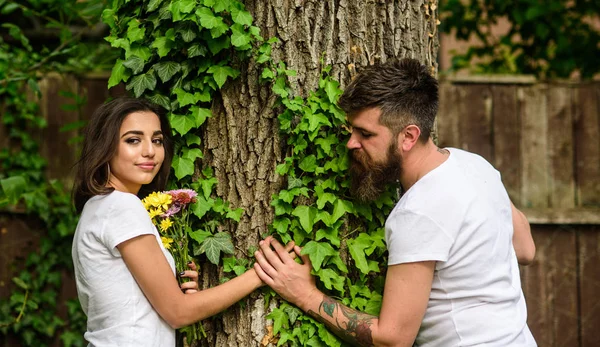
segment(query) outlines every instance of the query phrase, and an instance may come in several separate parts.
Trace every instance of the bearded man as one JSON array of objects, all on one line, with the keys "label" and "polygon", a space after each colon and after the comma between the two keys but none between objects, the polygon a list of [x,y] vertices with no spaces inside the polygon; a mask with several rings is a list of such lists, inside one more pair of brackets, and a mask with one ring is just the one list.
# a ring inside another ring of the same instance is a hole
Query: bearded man
[{"label": "bearded man", "polygon": [[398,181],[404,193],[386,221],[386,242],[389,253],[388,266],[380,316],[376,317],[349,308],[319,291],[312,276],[309,257],[300,255],[300,248],[296,246],[294,250],[304,263],[297,264],[280,244],[270,237],[260,242],[255,269],[261,279],[283,297],[329,327],[334,333],[355,346],[537,346],[526,323],[527,313],[519,276],[518,262],[526,264],[533,260],[535,249],[527,219],[510,201],[498,171],[480,156],[454,148],[438,148],[430,137],[438,107],[438,83],[417,60],[406,59],[368,68],[353,80],[341,97],[339,104],[346,113],[353,130],[346,146],[351,150],[352,193],[360,200],[373,200],[382,192],[387,183]]}]

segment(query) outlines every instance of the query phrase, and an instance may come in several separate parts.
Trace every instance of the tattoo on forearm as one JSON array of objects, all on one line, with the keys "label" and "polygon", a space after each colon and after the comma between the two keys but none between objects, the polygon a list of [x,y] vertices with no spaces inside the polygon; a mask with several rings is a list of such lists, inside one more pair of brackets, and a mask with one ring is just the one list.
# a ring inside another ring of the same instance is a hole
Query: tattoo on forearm
[{"label": "tattoo on forearm", "polygon": [[[323,300],[319,306],[318,313],[311,310],[307,311],[312,317],[324,323],[334,333],[353,345],[364,346],[374,346],[372,336],[371,326],[377,317],[363,313],[345,306],[328,296],[324,296]],[[340,312],[344,317],[336,317],[336,312]]]}]

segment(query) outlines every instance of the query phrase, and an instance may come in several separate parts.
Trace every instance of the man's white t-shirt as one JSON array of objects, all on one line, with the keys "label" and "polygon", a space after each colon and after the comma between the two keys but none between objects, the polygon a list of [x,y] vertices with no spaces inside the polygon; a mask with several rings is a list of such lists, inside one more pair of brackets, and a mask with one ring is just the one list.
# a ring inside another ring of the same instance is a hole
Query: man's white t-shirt
[{"label": "man's white t-shirt", "polygon": [[480,156],[461,150],[449,148],[450,157],[438,167],[428,173],[407,190],[395,207],[386,222],[386,239],[389,252],[388,265],[424,261],[436,261],[430,299],[415,344],[419,346],[537,346],[526,323],[527,313],[519,275],[518,263],[512,243],[513,229],[510,199],[502,183],[499,172]]},{"label": "man's white t-shirt", "polygon": [[78,296],[84,312],[87,316],[87,330],[84,336],[91,346],[111,346],[130,347],[149,346],[164,347],[175,346],[175,331],[159,315],[152,307],[125,264],[117,247],[121,243],[140,235],[149,234],[155,235],[157,240],[175,275],[174,261],[170,253],[164,249],[158,233],[143,205],[138,197],[132,194],[116,191],[106,195],[92,197],[85,205],[74,236],[72,251]]}]

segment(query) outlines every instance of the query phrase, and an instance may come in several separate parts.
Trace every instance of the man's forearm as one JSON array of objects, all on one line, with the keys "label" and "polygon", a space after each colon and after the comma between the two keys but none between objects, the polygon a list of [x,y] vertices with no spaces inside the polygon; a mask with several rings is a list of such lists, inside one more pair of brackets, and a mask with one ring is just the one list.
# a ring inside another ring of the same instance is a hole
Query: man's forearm
[{"label": "man's forearm", "polygon": [[378,317],[374,316],[352,309],[323,294],[321,301],[318,306],[307,310],[307,313],[314,318],[323,323],[335,334],[354,346],[374,346],[372,334],[372,326],[377,323]]}]

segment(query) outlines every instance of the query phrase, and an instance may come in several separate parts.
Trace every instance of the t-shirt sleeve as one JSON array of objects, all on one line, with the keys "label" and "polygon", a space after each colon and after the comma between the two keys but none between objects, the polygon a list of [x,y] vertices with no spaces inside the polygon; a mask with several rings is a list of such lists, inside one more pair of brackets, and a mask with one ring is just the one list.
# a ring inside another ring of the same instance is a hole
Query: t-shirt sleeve
[{"label": "t-shirt sleeve", "polygon": [[400,209],[392,212],[386,223],[386,240],[389,253],[388,261],[388,265],[422,261],[447,261],[449,256],[450,249],[455,240],[447,234],[443,229],[429,217],[405,210]]},{"label": "t-shirt sleeve", "polygon": [[123,242],[138,236],[148,234],[154,234],[154,227],[147,212],[144,208],[142,203],[136,196],[129,194],[123,194],[114,201],[109,210],[108,220],[102,234],[102,240],[114,257],[121,257],[120,253],[116,247]]}]

